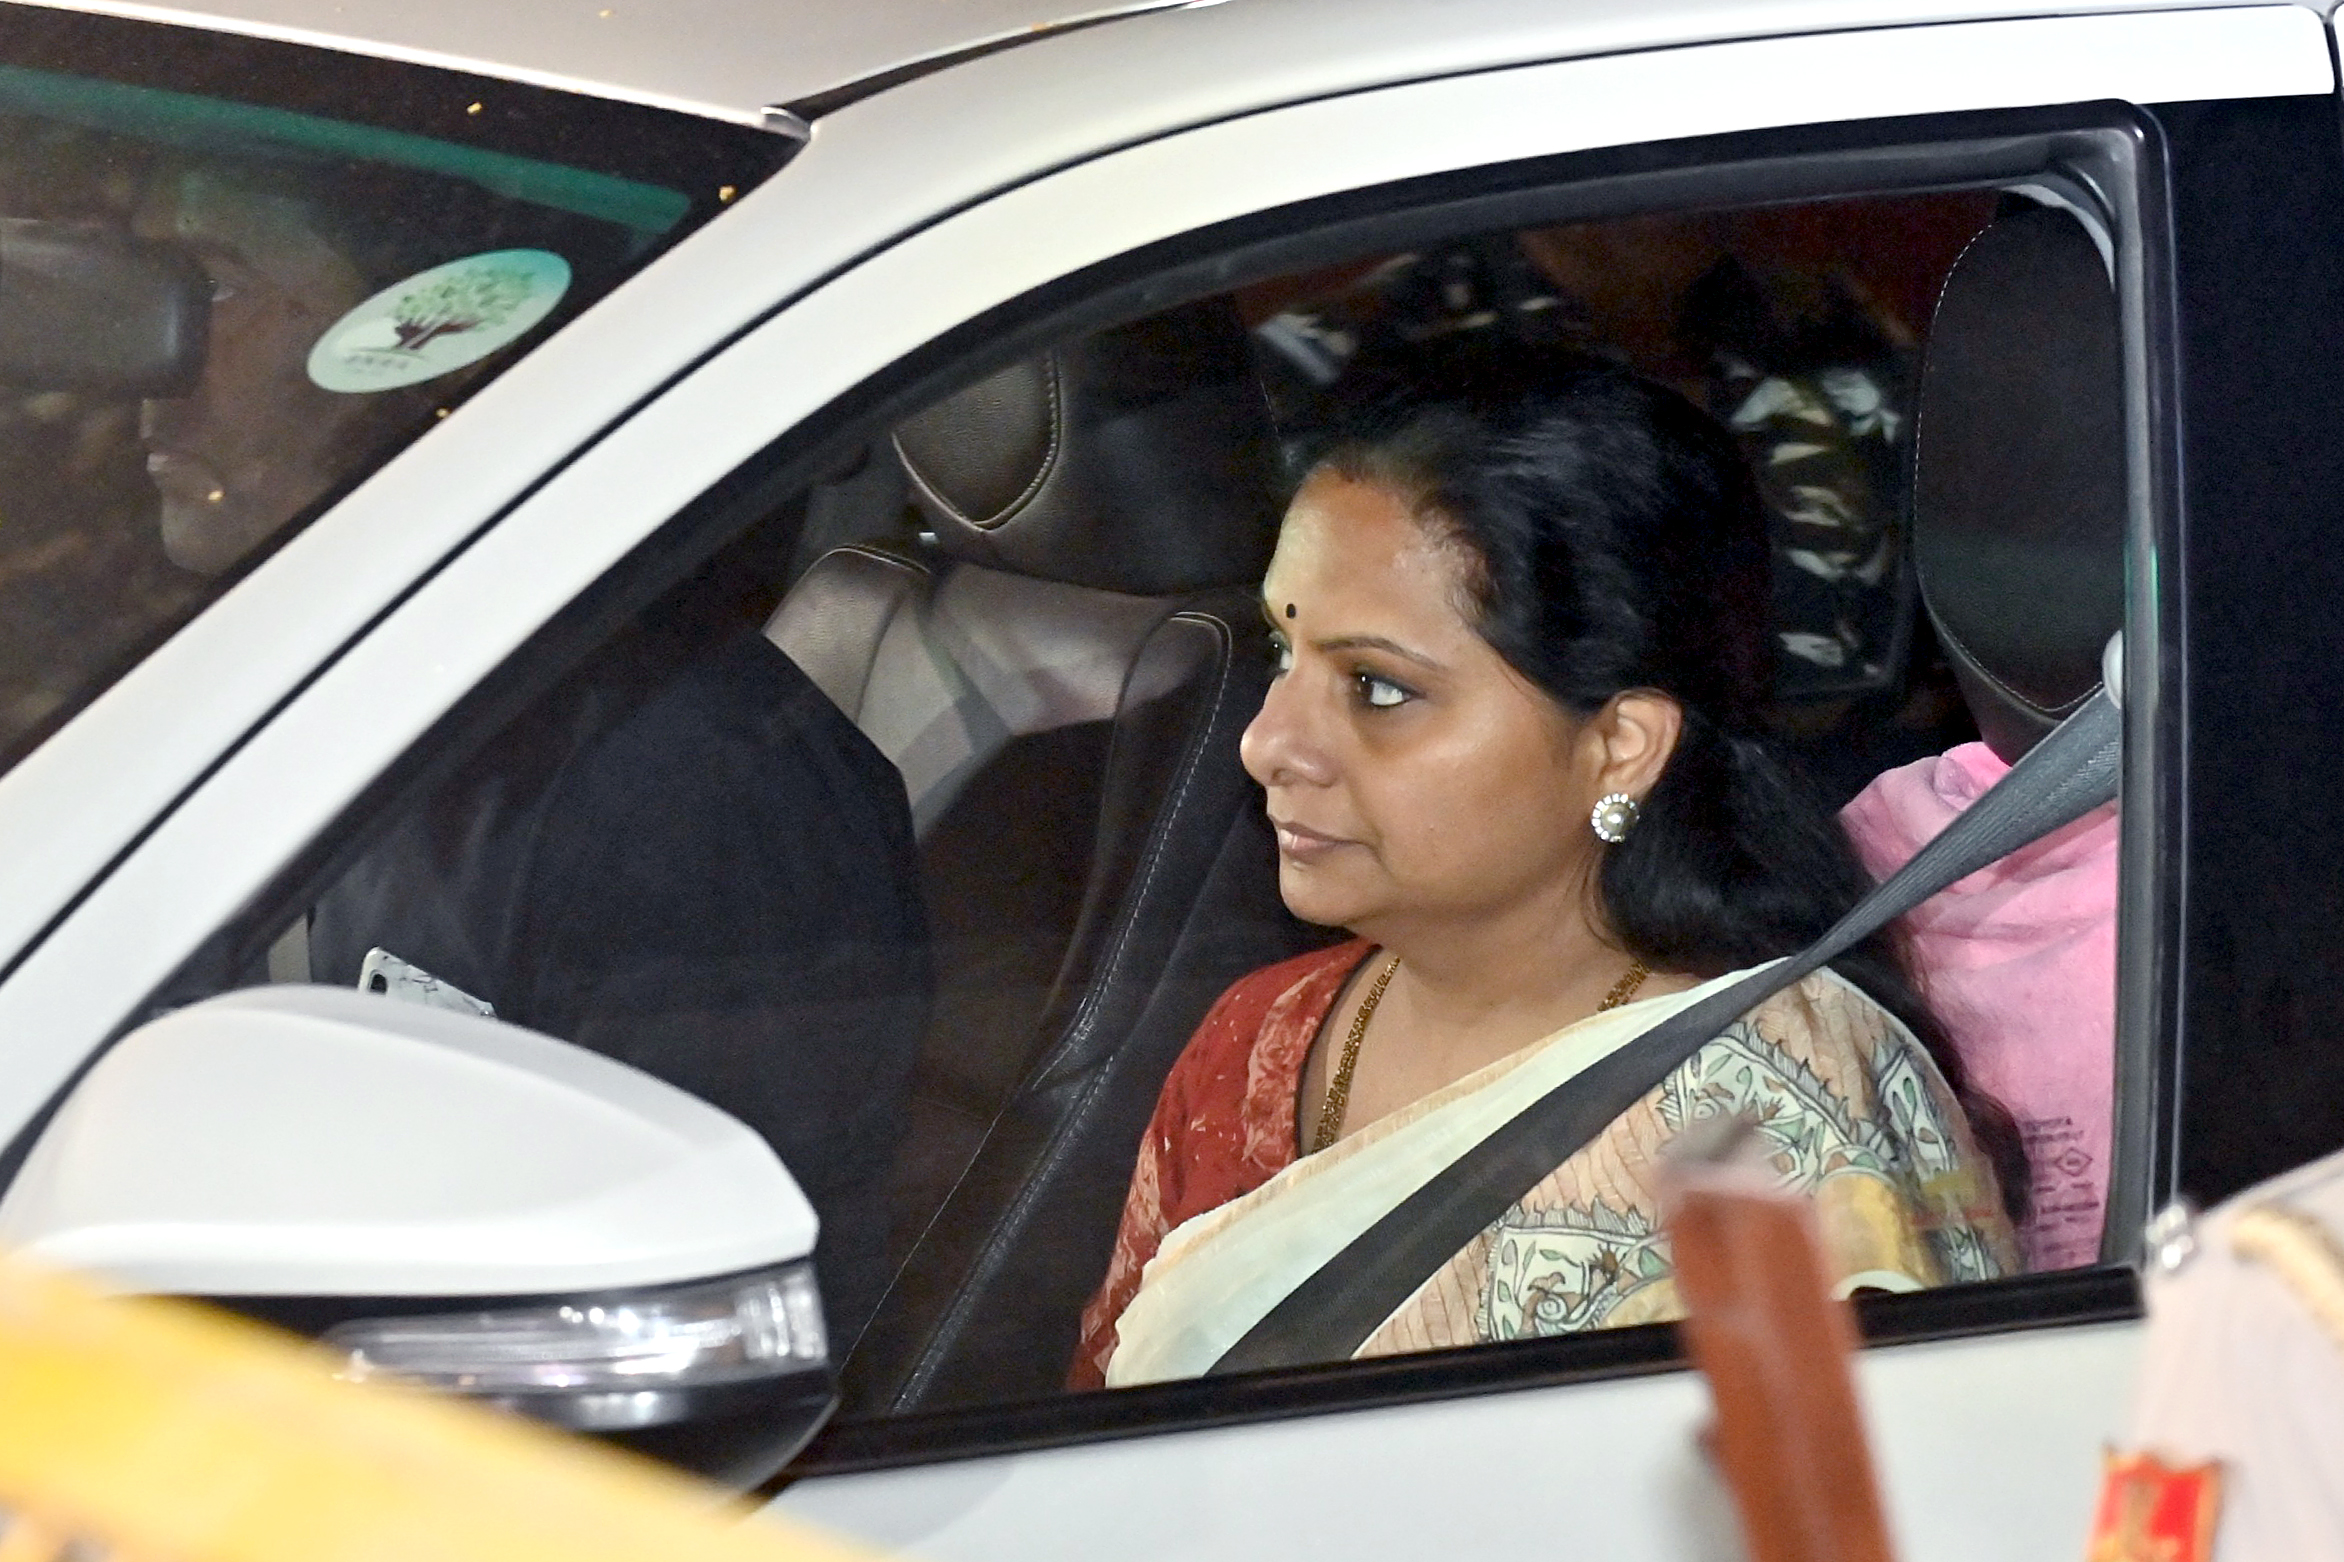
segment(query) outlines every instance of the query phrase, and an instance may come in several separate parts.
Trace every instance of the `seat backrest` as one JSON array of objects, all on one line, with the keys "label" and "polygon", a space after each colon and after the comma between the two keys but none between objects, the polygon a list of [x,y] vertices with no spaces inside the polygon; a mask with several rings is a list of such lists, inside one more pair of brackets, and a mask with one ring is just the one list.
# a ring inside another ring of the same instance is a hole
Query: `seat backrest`
[{"label": "seat backrest", "polygon": [[[1064,1054],[1070,1033],[1112,1054],[1162,973],[1145,956],[1186,920],[1233,821],[1260,806],[1236,759],[1236,737],[1258,704],[1265,658],[1255,590],[1276,532],[1276,448],[1235,313],[1217,304],[1177,310],[1003,370],[898,428],[893,446],[931,535],[912,546],[851,545],[821,557],[794,586],[767,631],[899,766],[910,792],[923,860],[940,987],[892,1194],[899,1281],[848,1366],[849,1394],[871,1404],[893,1394],[1020,1186],[1034,1156],[991,1143],[1003,1111],[1038,1063]],[[990,1170],[981,1193],[968,1174],[982,1147]]]},{"label": "seat backrest", "polygon": [[[2013,763],[2101,686],[2103,651],[2124,620],[2127,495],[2120,311],[2101,243],[2074,214],[2031,205],[2007,210],[1971,242],[1948,276],[1926,345],[1915,430],[1914,544],[1923,600],[1982,736],[2003,763]],[[2034,1208],[2019,1234],[2032,1267],[2089,1262],[2101,1235],[2116,1106],[2115,975],[2118,828],[2104,816],[2010,863],[1966,903],[1958,887],[1906,923],[1907,952],[1974,1084],[1997,1098],[2017,1122],[2034,1175]],[[1917,790],[1935,799],[1994,770],[1974,754],[1946,756]],[[1872,860],[1901,828],[1886,789],[1865,799]]]},{"label": "seat backrest", "polygon": [[1948,276],[1929,332],[1916,411],[1913,540],[1923,601],[1983,737],[2004,761],[2013,761],[2099,688],[2102,649],[2124,621],[2124,541],[2127,495],[2119,316],[2108,267],[2097,241],[2076,217],[2050,207],[2031,207],[2003,214],[1969,244]]},{"label": "seat backrest", "polygon": [[918,833],[925,839],[972,779],[1017,738],[1112,719],[1121,703],[1156,698],[1169,691],[1161,680],[1129,683],[1141,646],[1182,599],[1103,591],[954,562],[931,549],[901,552],[867,544],[838,549],[818,561],[768,622],[767,634],[802,666],[903,773]]}]

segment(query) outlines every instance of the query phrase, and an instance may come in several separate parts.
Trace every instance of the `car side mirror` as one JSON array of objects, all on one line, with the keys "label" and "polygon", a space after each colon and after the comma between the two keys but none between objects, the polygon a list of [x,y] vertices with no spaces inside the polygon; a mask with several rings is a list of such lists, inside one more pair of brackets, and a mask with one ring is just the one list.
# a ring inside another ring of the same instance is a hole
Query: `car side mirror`
[{"label": "car side mirror", "polygon": [[171,397],[191,393],[202,373],[208,338],[211,284],[195,258],[174,246],[140,240],[113,226],[0,217],[0,385],[23,390],[80,390],[140,397]]},{"label": "car side mirror", "polygon": [[352,1377],[388,1376],[447,1389],[635,1446],[720,1480],[749,1485],[780,1469],[836,1403],[812,1261],[817,1218],[794,1180],[757,1134],[671,1085],[584,1049],[495,1021],[337,988],[286,985],[237,991],[170,1014],[126,1036],[72,1089],[0,1202],[0,1246],[91,1273],[123,1291],[199,1297],[322,1338]]}]

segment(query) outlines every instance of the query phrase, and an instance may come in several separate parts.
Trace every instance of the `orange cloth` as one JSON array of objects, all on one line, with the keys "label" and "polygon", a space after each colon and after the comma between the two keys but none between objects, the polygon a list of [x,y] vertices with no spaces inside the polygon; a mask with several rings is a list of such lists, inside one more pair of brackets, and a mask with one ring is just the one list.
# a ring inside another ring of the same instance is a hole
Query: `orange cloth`
[{"label": "orange cloth", "polygon": [[1355,940],[1250,973],[1231,987],[1213,1006],[1167,1078],[1141,1146],[1107,1275],[1084,1313],[1081,1339],[1068,1387],[1079,1390],[1103,1388],[1106,1365],[1116,1346],[1115,1324],[1139,1287],[1142,1271],[1170,1230],[1261,1186],[1298,1157],[1295,1112],[1301,1073],[1328,1009],[1371,945]]}]

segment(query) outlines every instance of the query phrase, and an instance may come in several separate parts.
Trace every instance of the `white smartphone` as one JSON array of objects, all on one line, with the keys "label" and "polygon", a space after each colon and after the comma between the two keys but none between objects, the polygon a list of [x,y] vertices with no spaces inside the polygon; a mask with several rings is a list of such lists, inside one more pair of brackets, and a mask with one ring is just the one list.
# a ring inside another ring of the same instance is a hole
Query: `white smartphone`
[{"label": "white smartphone", "polygon": [[362,991],[456,1012],[495,1017],[493,1005],[378,947],[372,948],[363,960],[358,985]]}]

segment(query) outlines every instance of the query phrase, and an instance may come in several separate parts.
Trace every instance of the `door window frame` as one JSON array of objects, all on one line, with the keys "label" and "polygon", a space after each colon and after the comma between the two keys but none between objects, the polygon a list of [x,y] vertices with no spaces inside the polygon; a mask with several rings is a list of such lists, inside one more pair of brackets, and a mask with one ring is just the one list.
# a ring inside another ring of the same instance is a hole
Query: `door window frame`
[{"label": "door window frame", "polygon": [[[2110,104],[1803,128],[1574,155],[1412,181],[1252,216],[1187,235],[1060,281],[1058,309],[1035,295],[964,328],[971,348],[960,369],[922,394],[945,394],[1055,340],[1252,281],[1466,234],[1695,208],[2035,185],[2105,221],[2112,240],[2122,334],[2128,481],[2125,804],[2118,951],[2118,1140],[2103,1266],[1856,1300],[1857,1322],[1868,1345],[2137,1318],[2138,1292],[2128,1262],[2144,1215],[2170,1197],[2178,992],[2157,978],[2179,936],[2180,713],[2162,693],[2179,676],[2179,581],[2156,560],[2178,557],[2178,443],[2170,418],[2174,361],[2165,168],[2156,121],[2130,105]],[[1670,1325],[1651,1326],[1187,1381],[1038,1401],[836,1422],[773,1484],[945,1459],[1674,1370],[1687,1365]]]},{"label": "door window frame", "polygon": [[[2114,236],[2125,343],[2127,428],[2132,472],[2126,862],[2148,855],[2147,880],[2128,879],[2127,911],[2158,912],[2131,919],[2119,944],[2121,1068],[2156,1081],[2170,1076],[2174,996],[2151,988],[2160,941],[2178,936],[2165,883],[2178,857],[2162,788],[2177,770],[2178,732],[2158,694],[2179,649],[2170,575],[2153,567],[2174,545],[2172,436],[2150,414],[2170,402],[2170,281],[2158,264],[2165,197],[2155,121],[2124,105],[2087,105],[1764,132],[1545,158],[1394,183],[1214,224],[1075,272],[966,321],[876,375],[754,456],[593,580],[402,755],[153,998],[152,1009],[202,995],[252,960],[291,909],[308,903],[402,804],[435,782],[616,628],[754,521],[906,414],[1056,340],[1281,273],[1476,232],[1684,209],[2039,184],[2100,213]],[[789,1479],[1154,1432],[1671,1370],[1685,1364],[1669,1326],[1654,1326],[837,1425],[786,1472]],[[2131,1317],[2138,1308],[2130,1271],[2103,1267],[1859,1301],[1866,1340],[1883,1344]],[[2117,1176],[2135,1207],[2159,1200],[2172,1181],[2170,1159],[2120,1163]],[[2153,1094],[2138,1103],[2150,1146],[2171,1142]]]}]

